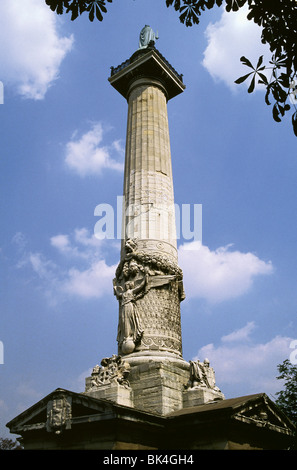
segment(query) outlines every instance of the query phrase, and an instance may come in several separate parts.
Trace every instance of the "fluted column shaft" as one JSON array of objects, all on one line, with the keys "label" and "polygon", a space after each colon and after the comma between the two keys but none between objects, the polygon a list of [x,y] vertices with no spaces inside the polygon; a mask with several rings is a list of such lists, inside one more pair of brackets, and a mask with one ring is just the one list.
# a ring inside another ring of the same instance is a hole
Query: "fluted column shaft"
[{"label": "fluted column shaft", "polygon": [[139,79],[132,84],[128,99],[128,111],[124,184],[123,233],[124,242],[128,238],[138,238],[141,248],[166,251],[168,255],[177,260],[175,216],[170,145],[167,110],[167,102],[165,92],[157,81],[149,81]]}]

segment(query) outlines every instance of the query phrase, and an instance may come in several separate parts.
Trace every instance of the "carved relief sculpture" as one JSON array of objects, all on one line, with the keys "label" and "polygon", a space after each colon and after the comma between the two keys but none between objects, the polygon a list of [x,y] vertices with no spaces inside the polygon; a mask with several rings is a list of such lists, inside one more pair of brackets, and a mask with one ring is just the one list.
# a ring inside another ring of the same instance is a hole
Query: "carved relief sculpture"
[{"label": "carved relief sculpture", "polygon": [[119,348],[119,354],[127,354],[132,353],[141,340],[144,332],[144,329],[138,311],[138,300],[145,296],[151,289],[169,286],[173,283],[176,284],[179,298],[178,302],[185,298],[182,279],[182,272],[178,265],[163,253],[150,253],[143,250],[138,251],[138,246],[137,239],[126,239],[124,254],[120,263],[116,271],[116,277],[114,280],[114,293],[119,301],[119,319],[117,340]]},{"label": "carved relief sculpture", "polygon": [[205,359],[204,362],[198,361],[200,360],[194,361],[189,361],[190,365],[190,377],[189,382],[187,388],[192,388],[205,387],[216,391],[220,391],[218,387],[216,386],[215,381],[215,376],[214,369],[211,367],[208,359]]},{"label": "carved relief sculpture", "polygon": [[70,398],[60,394],[52,400],[48,402],[47,407],[47,422],[46,424],[48,432],[54,432],[59,435],[64,429],[71,429],[71,421],[72,413],[71,400]]},{"label": "carved relief sculpture", "polygon": [[101,367],[98,365],[95,366],[92,371],[90,384],[86,391],[106,385],[108,385],[114,382],[129,388],[128,376],[130,372],[130,367],[128,363],[123,361],[121,356],[117,355],[113,355],[112,357],[102,359],[101,363]]}]

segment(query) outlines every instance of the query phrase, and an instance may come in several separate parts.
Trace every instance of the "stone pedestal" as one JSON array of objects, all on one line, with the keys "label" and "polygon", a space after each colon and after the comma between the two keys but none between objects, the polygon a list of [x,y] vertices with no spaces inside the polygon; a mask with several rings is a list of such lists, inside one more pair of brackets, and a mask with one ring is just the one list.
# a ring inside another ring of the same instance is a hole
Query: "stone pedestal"
[{"label": "stone pedestal", "polygon": [[224,399],[224,396],[221,391],[217,390],[210,389],[205,387],[197,387],[188,389],[183,392],[183,408],[188,408],[193,407],[215,401]]},{"label": "stone pedestal", "polygon": [[134,407],[141,410],[164,415],[183,408],[183,394],[184,388],[189,379],[189,365],[186,361],[169,358],[157,358],[136,360],[132,358],[128,360],[131,366],[131,372],[129,378],[130,384],[133,390],[134,402]]},{"label": "stone pedestal", "polygon": [[117,382],[110,383],[93,389],[89,387],[91,378],[86,378],[86,389],[89,391],[85,393],[91,397],[105,400],[109,400],[120,405],[128,406],[129,407],[133,407],[133,393],[132,389],[128,386],[121,385]]},{"label": "stone pedestal", "polygon": [[188,362],[176,355],[165,352],[161,356],[159,352],[154,353],[150,351],[145,354],[140,352],[131,354],[124,357],[114,355],[110,358],[104,358],[101,362],[101,367],[95,365],[91,377],[86,378],[85,394],[95,398],[108,400],[121,405],[129,406],[142,411],[164,416],[176,411],[218,400],[224,400],[224,395],[215,384],[214,371],[209,366],[209,362],[192,361]]}]

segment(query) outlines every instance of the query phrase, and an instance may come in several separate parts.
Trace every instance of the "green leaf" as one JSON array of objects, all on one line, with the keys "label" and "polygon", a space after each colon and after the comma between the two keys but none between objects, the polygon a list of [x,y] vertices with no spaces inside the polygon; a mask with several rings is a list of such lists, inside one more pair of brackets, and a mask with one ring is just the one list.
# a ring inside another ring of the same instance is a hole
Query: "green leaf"
[{"label": "green leaf", "polygon": [[258,72],[258,74],[260,77],[262,81],[261,83],[266,84],[264,85],[268,85],[268,80],[266,76],[265,75]]},{"label": "green leaf", "polygon": [[263,55],[259,57],[258,62],[256,68],[256,70],[257,68],[258,70],[261,65],[263,61]]},{"label": "green leaf", "polygon": [[72,6],[71,11],[71,21],[73,21],[78,17],[79,13],[78,6],[76,5],[74,6]]},{"label": "green leaf", "polygon": [[245,81],[253,72],[252,72],[248,73],[248,74],[241,77],[234,81],[236,82],[233,83],[239,84]]},{"label": "green leaf", "polygon": [[[99,6],[97,6],[96,11],[96,16],[99,21],[102,21],[103,19],[103,17],[100,10]],[[103,13],[106,13],[107,12],[106,8],[102,5],[101,4],[101,9]]]},{"label": "green leaf", "polygon": [[292,116],[292,122],[294,134],[297,136],[297,110]]},{"label": "green leaf", "polygon": [[251,63],[246,57],[242,56],[240,59],[241,62],[245,65],[253,69],[254,71],[254,68]]},{"label": "green leaf", "polygon": [[279,112],[278,107],[276,102],[273,107],[273,119],[277,122],[281,122],[281,119],[279,117]]},{"label": "green leaf", "polygon": [[59,15],[63,14],[64,10],[64,6],[67,7],[68,7],[68,1],[62,0],[46,0],[45,3],[49,6],[52,11],[57,11],[55,12]]},{"label": "green leaf", "polygon": [[251,81],[250,85],[248,89],[248,93],[252,93],[254,91],[255,85],[255,73]]}]

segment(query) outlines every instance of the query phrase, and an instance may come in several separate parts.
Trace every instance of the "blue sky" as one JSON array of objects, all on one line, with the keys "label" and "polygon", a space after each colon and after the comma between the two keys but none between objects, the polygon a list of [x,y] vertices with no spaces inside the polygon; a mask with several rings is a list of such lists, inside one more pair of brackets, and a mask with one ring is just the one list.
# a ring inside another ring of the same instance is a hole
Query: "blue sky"
[{"label": "blue sky", "polygon": [[296,317],[296,246],[297,168],[296,141],[289,116],[279,124],[274,122],[261,89],[249,96],[246,85],[233,85],[235,79],[248,72],[238,59],[243,55],[255,61],[263,53],[267,58],[267,50],[261,45],[259,28],[245,20],[242,14],[224,14],[221,8],[204,14],[199,26],[187,28],[179,22],[176,12],[158,0],[127,0],[111,4],[103,22],[90,23],[85,15],[71,23],[69,16],[57,17],[41,0],[2,0],[0,7],[0,79],[4,85],[4,104],[0,105],[1,167],[1,235],[0,244],[1,294],[0,340],[4,350],[0,372],[0,436],[8,435],[5,423],[59,386],[78,392],[84,391],[84,379],[101,359],[117,352],[116,338],[118,306],[111,287],[119,256],[120,240],[94,238],[95,206],[104,203],[116,207],[117,197],[122,195],[127,103],[109,84],[110,67],[119,65],[137,49],[140,30],[147,23],[160,34],[156,47],[184,78],[186,90],[168,103],[175,198],[177,204],[202,204],[202,245],[192,240],[179,239],[179,264],[183,270],[186,299],[182,304],[183,357],[187,360],[208,357],[215,370],[217,383],[227,398],[261,392],[273,398],[283,385],[274,378],[278,375],[277,365],[292,355],[291,342],[297,338]]}]

